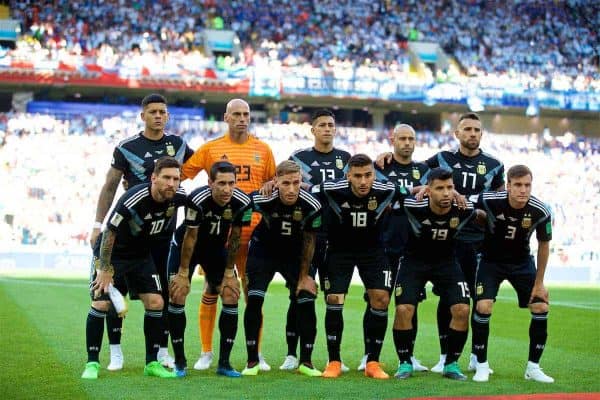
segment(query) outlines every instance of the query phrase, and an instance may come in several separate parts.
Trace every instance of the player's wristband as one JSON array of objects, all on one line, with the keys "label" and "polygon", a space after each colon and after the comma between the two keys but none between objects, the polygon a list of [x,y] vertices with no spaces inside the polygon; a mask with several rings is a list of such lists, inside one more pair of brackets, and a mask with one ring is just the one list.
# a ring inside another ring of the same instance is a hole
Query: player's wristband
[{"label": "player's wristband", "polygon": [[101,229],[103,224],[101,223],[103,222],[99,222],[95,221],[93,225],[93,229]]}]

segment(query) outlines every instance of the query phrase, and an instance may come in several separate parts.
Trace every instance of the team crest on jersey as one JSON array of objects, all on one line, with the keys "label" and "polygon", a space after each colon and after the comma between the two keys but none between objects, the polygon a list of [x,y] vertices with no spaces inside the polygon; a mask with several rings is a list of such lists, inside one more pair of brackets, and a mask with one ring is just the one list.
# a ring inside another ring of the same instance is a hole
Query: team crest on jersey
[{"label": "team crest on jersey", "polygon": [[232,212],[231,208],[228,208],[224,210],[223,215],[222,214],[223,219],[227,220],[231,220],[232,218]]},{"label": "team crest on jersey", "polygon": [[526,229],[530,228],[532,224],[532,219],[530,214],[525,214],[522,220],[521,226]]},{"label": "team crest on jersey", "polygon": [[336,158],[336,167],[339,169],[343,169],[344,167],[343,161],[339,158]]},{"label": "team crest on jersey", "polygon": [[454,228],[453,229],[457,227],[459,223],[459,218],[457,217],[452,217],[449,222],[449,224],[450,228]]},{"label": "team crest on jersey", "polygon": [[403,290],[401,285],[397,285],[399,286],[396,286],[395,291],[395,296],[398,297],[402,295]]},{"label": "team crest on jersey", "polygon": [[168,155],[170,156],[174,156],[176,152],[174,146],[170,143],[169,142],[166,146],[166,150]]},{"label": "team crest on jersey", "polygon": [[171,217],[174,214],[175,208],[173,205],[170,205],[166,211],[166,215],[167,217]]},{"label": "team crest on jersey", "polygon": [[368,210],[372,211],[376,209],[378,205],[377,201],[375,197],[371,197],[368,202],[367,205]]},{"label": "team crest on jersey", "polygon": [[303,217],[302,211],[300,209],[296,209],[293,213],[292,217],[294,221],[301,221]]},{"label": "team crest on jersey", "polygon": [[412,174],[413,178],[417,180],[419,180],[421,177],[420,171],[417,169],[413,169]]},{"label": "team crest on jersey", "polygon": [[484,290],[483,285],[482,283],[478,283],[476,288],[476,292],[478,296],[482,295]]},{"label": "team crest on jersey", "polygon": [[485,164],[481,163],[477,165],[477,173],[481,175],[485,175],[487,171],[486,166]]}]

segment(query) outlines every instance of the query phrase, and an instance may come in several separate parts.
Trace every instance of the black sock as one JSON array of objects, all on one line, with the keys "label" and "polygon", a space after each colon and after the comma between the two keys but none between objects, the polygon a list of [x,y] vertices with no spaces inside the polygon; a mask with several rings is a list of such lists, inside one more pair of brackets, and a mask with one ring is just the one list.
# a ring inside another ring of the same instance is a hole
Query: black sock
[{"label": "black sock", "polygon": [[370,339],[368,333],[368,328],[370,316],[371,316],[370,311],[370,307],[368,294],[365,291],[364,298],[366,305],[363,315],[362,324],[363,331],[364,353],[362,354],[366,355],[368,354],[370,345],[369,344]]},{"label": "black sock", "polygon": [[369,348],[367,362],[375,361],[379,361],[379,358],[385,335],[386,329],[387,329],[388,313],[387,309],[378,309],[370,308],[369,312],[371,314],[368,320],[369,342]]},{"label": "black sock", "polygon": [[101,348],[103,333],[104,335],[104,320],[106,317],[106,313],[98,310],[92,307],[88,313],[86,323],[86,344],[88,356],[88,362],[99,362],[99,353]]},{"label": "black sock", "polygon": [[325,318],[325,326],[327,341],[327,346],[329,357],[329,361],[341,361],[340,351],[342,334],[344,326],[343,315],[343,304],[327,304]]},{"label": "black sock", "polygon": [[162,291],[162,295],[164,303],[162,318],[162,329],[161,327],[162,333],[159,343],[160,347],[164,348],[168,347],[169,335],[169,324],[168,309],[170,302],[168,291],[168,289]]},{"label": "black sock", "polygon": [[487,356],[489,332],[489,323],[491,314],[485,314],[474,311],[472,317],[472,353],[476,355],[478,363],[483,363],[487,361]]},{"label": "black sock", "polygon": [[449,364],[458,360],[462,352],[468,336],[468,331],[459,331],[449,328],[448,339],[448,350],[446,358],[445,365],[449,365]]},{"label": "black sock", "polygon": [[298,331],[300,338],[300,363],[312,363],[312,354],[317,332],[316,321],[315,301],[316,296],[306,291],[301,291],[297,299],[297,321]]},{"label": "black sock", "polygon": [[403,330],[393,329],[393,335],[395,348],[400,362],[402,363],[405,362],[409,363],[411,362],[410,358],[412,355],[410,348],[411,347],[410,343],[412,334],[412,330]]},{"label": "black sock", "polygon": [[418,328],[418,319],[417,315],[418,305],[415,305],[414,313],[412,319],[411,339],[410,346],[410,355],[412,356],[414,353],[414,347],[416,339]]},{"label": "black sock", "polygon": [[440,354],[448,354],[448,338],[450,326],[450,322],[452,317],[449,305],[441,301],[438,303],[437,314],[437,321],[439,337],[440,349]]},{"label": "black sock", "polygon": [[146,364],[147,364],[153,361],[157,361],[157,355],[160,345],[161,338],[163,334],[163,314],[162,310],[145,310],[144,319],[144,330],[146,353]]},{"label": "black sock", "polygon": [[538,364],[545,347],[547,336],[547,324],[548,312],[542,313],[535,313],[531,313],[532,318],[530,323],[529,334],[530,340],[528,361]]},{"label": "black sock", "polygon": [[250,294],[249,293],[248,300],[244,314],[244,323],[248,360],[248,364],[252,363],[256,363],[259,361],[258,354],[258,340],[259,332],[262,321],[262,308],[265,292],[253,291],[260,293]]},{"label": "black sock", "polygon": [[219,366],[231,368],[230,361],[230,356],[237,332],[238,318],[238,304],[222,304],[222,307],[219,319],[220,342],[219,359]]},{"label": "black sock", "polygon": [[298,343],[297,313],[297,304],[295,296],[290,295],[290,302],[288,307],[286,325],[286,341],[288,349],[287,351],[287,355],[298,356],[296,351]]},{"label": "black sock", "polygon": [[121,335],[122,331],[123,319],[119,317],[116,313],[112,312],[108,312],[106,316],[106,320],[107,334],[109,341],[109,345],[119,345],[121,342]]},{"label": "black sock", "polygon": [[184,368],[187,366],[185,354],[184,340],[184,336],[186,325],[186,321],[185,306],[171,303],[169,303],[168,310],[169,325],[170,329],[172,347],[174,352],[175,361],[177,368]]}]

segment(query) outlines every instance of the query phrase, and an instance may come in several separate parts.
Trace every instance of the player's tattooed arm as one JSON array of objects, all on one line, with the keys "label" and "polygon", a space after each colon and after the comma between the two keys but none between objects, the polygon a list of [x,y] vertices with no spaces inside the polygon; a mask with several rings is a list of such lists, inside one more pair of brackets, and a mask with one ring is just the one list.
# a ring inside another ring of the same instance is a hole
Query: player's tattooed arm
[{"label": "player's tattooed arm", "polygon": [[100,233],[100,230],[102,223],[108,212],[112,203],[120,181],[124,173],[111,166],[108,172],[98,200],[94,227],[90,236],[90,244],[93,248]]},{"label": "player's tattooed arm", "polygon": [[171,299],[181,304],[182,301],[185,301],[185,297],[189,294],[190,289],[189,266],[197,239],[198,228],[192,227],[186,227],[182,243],[180,262],[177,274],[171,278],[169,285],[169,292]]},{"label": "player's tattooed arm", "polygon": [[305,231],[303,234],[303,243],[302,256],[300,266],[300,271],[297,290],[297,293],[304,290],[316,295],[317,289],[315,281],[309,274],[309,270],[314,254],[316,242],[316,232],[309,232]]},{"label": "player's tattooed arm", "polygon": [[106,229],[106,230],[102,236],[102,240],[100,245],[100,249],[99,258],[100,264],[99,269],[104,272],[112,272],[111,270],[112,268],[110,262],[112,255],[114,244],[116,237],[116,233],[110,229]]}]

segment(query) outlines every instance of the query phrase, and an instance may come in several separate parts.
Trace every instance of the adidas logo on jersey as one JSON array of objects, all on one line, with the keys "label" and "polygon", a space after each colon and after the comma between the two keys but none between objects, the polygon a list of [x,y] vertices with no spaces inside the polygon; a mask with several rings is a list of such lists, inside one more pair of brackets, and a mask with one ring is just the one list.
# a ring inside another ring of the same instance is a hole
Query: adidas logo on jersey
[{"label": "adidas logo on jersey", "polygon": [[428,219],[425,220],[421,223],[424,225],[431,225],[431,221]]},{"label": "adidas logo on jersey", "polygon": [[149,212],[144,218],[144,220],[147,220],[152,219],[152,216]]},{"label": "adidas logo on jersey", "polygon": [[456,163],[453,167],[453,168],[458,169],[462,168],[461,167],[461,164],[460,163]]},{"label": "adidas logo on jersey", "polygon": [[320,165],[317,161],[313,161],[315,162],[311,163],[311,166],[316,167],[314,166],[319,166]]},{"label": "adidas logo on jersey", "polygon": [[146,152],[144,156],[144,158],[151,158],[152,156],[152,154],[148,152]]},{"label": "adidas logo on jersey", "polygon": [[341,208],[351,208],[348,202],[344,202],[341,206]]},{"label": "adidas logo on jersey", "polygon": [[391,171],[388,176],[390,177],[394,177],[398,175],[393,171]]},{"label": "adidas logo on jersey", "polygon": [[503,220],[504,222],[505,218],[503,214],[502,214],[499,215],[495,217],[499,220]]}]

